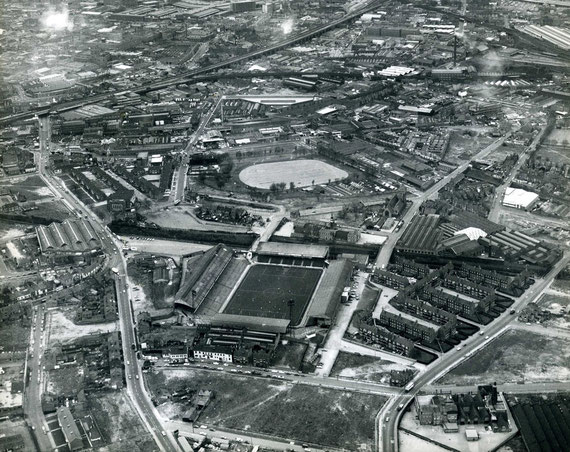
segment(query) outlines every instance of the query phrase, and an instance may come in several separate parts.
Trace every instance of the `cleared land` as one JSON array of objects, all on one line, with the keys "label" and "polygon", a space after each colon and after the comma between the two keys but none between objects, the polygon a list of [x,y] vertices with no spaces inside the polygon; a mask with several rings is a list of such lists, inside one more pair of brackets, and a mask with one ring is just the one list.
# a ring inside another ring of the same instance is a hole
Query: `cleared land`
[{"label": "cleared land", "polygon": [[97,334],[115,331],[118,327],[118,322],[113,322],[90,325],[77,325],[70,319],[74,314],[74,310],[71,308],[63,308],[63,312],[58,310],[53,311],[50,313],[49,336],[50,343],[56,342],[63,343],[71,341],[76,338],[92,334]]},{"label": "cleared land", "polygon": [[276,354],[274,361],[274,367],[285,368],[296,371],[300,369],[301,367],[303,357],[307,348],[307,344],[294,342],[290,342],[286,345],[280,345],[277,347]]},{"label": "cleared land", "polygon": [[21,195],[25,196],[28,201],[35,201],[49,197],[53,198],[55,196],[39,176],[35,175],[30,176],[24,175],[23,176],[0,182],[0,185],[7,185]]},{"label": "cleared land", "polygon": [[445,384],[471,385],[480,383],[482,381],[495,381],[505,383],[513,383],[524,380],[525,382],[566,381],[570,379],[570,340],[566,338],[545,336],[522,331],[508,331],[485,348],[444,376],[439,382]]},{"label": "cleared land", "polygon": [[[194,370],[182,371],[167,371],[148,375],[148,381],[152,392],[167,395],[182,389],[208,389],[214,391],[215,397],[200,417],[198,422],[278,436],[290,440],[322,444],[354,451],[363,443],[367,443],[369,448],[373,448],[374,438],[374,417],[388,398],[379,395],[351,393],[302,385],[294,385],[262,379],[255,379]],[[168,379],[165,374],[172,374],[177,375]]]},{"label": "cleared land", "polygon": [[296,187],[304,187],[343,179],[349,176],[347,172],[324,162],[317,160],[308,160],[304,159],[300,160],[266,163],[255,165],[246,168],[240,172],[239,177],[242,182],[249,186],[265,189],[269,189],[273,183],[285,183],[289,189],[289,183],[293,182]]},{"label": "cleared land", "polygon": [[300,321],[313,293],[321,275],[321,269],[279,266],[258,264],[250,268],[224,311],[227,314],[233,314],[286,319],[290,318],[288,300],[293,299],[295,303],[292,308],[292,324],[297,325]]},{"label": "cleared land", "polygon": [[340,351],[338,355],[330,374],[333,377],[337,377],[369,381],[385,384],[389,384],[390,380],[390,371],[395,370],[403,370],[409,367],[388,361],[379,359],[374,357],[354,354]]},{"label": "cleared land", "polygon": [[121,238],[126,241],[126,246],[136,248],[135,252],[143,252],[161,255],[173,256],[178,258],[183,255],[201,251],[205,251],[211,248],[211,245],[207,245],[176,241],[155,239],[151,240],[135,239],[131,239],[127,236],[122,236]]},{"label": "cleared land", "polygon": [[108,445],[108,450],[115,452],[143,452],[155,450],[156,446],[153,439],[142,424],[138,415],[127,399],[123,392],[112,392],[114,393],[89,395],[87,405],[88,411],[93,417],[102,434],[104,440]]}]

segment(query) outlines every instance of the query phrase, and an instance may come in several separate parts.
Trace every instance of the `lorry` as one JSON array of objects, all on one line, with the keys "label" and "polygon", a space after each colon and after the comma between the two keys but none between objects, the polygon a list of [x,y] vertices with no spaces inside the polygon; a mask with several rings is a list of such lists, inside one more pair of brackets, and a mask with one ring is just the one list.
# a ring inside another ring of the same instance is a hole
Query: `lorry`
[{"label": "lorry", "polygon": [[118,275],[119,273],[119,269],[117,267],[113,267],[112,269],[111,267],[111,271],[116,274]]},{"label": "lorry", "polygon": [[405,389],[405,392],[409,392],[414,387],[414,383],[412,382],[411,382],[407,384],[404,389]]}]

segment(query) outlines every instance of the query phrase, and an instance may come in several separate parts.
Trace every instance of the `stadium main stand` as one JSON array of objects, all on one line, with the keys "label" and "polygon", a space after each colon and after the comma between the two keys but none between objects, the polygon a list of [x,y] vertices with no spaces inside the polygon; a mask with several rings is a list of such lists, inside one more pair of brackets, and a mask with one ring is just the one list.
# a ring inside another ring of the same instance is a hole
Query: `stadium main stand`
[{"label": "stadium main stand", "polygon": [[341,298],[343,288],[349,285],[352,271],[352,264],[346,260],[342,259],[332,261],[326,269],[322,278],[309,305],[307,316],[307,325],[330,326],[335,318]]},{"label": "stadium main stand", "polygon": [[258,247],[256,253],[259,256],[291,257],[313,259],[324,259],[327,257],[329,249],[327,246],[310,244],[280,243],[281,242],[262,242]]},{"label": "stadium main stand", "polygon": [[229,248],[222,244],[219,244],[207,251],[203,255],[197,262],[193,263],[192,268],[187,268],[180,288],[176,296],[175,304],[177,304],[195,311],[199,307],[224,271],[232,259],[233,251]]}]

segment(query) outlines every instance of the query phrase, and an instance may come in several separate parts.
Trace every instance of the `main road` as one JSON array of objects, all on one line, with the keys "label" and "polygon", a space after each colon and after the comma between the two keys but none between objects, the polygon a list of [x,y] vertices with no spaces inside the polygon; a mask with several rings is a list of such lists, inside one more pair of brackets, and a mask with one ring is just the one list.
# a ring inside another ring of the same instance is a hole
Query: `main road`
[{"label": "main road", "polygon": [[[398,410],[399,405],[406,404],[425,386],[431,383],[454,367],[477,350],[488,345],[493,339],[502,334],[515,317],[506,312],[485,328],[484,335],[475,335],[465,341],[461,350],[453,349],[438,359],[434,365],[428,367],[425,372],[418,375],[414,380],[414,388],[408,393],[401,393],[386,404],[381,411],[379,430],[383,452],[398,451],[398,425],[404,410]],[[522,296],[515,300],[512,309],[519,310],[540,296],[557,275],[570,262],[570,255],[566,254],[552,269],[549,273],[535,282]]]},{"label": "main road", "polygon": [[388,238],[382,246],[375,263],[377,268],[383,268],[388,264],[395,245],[405,230],[410,221],[417,213],[423,202],[436,196],[438,192],[455,178],[466,170],[472,160],[482,159],[486,157],[497,149],[511,136],[511,131],[504,136],[493,142],[469,160],[461,164],[453,171],[444,177],[439,181],[420,195],[412,200],[412,205],[404,215],[402,219],[406,226],[399,231],[390,234]]},{"label": "main road", "polygon": [[38,446],[41,451],[46,451],[53,450],[56,445],[51,436],[42,408],[42,393],[45,382],[42,370],[42,358],[46,342],[44,336],[45,309],[42,304],[34,310],[30,339],[30,345],[26,358],[24,371],[25,387],[23,398],[23,404],[24,412],[36,438]]},{"label": "main road", "polygon": [[[90,219],[93,226],[101,240],[103,251],[110,256],[108,266],[115,268],[115,282],[124,360],[127,379],[127,394],[137,411],[143,423],[162,451],[178,451],[181,449],[172,435],[164,430],[154,407],[144,387],[141,370],[132,344],[136,344],[133,314],[126,276],[127,274],[126,261],[121,252],[121,243],[101,220],[66,188],[46,167],[49,156],[49,117],[40,117],[40,151],[37,162],[39,175],[49,188],[76,214]],[[34,408],[41,411],[41,404]]]},{"label": "main road", "polygon": [[173,186],[174,202],[178,203],[184,200],[184,194],[186,186],[186,181],[188,169],[189,158],[196,143],[203,133],[220,104],[224,96],[221,96],[218,100],[202,118],[196,131],[191,136],[184,150],[184,151],[181,163],[176,172]]}]

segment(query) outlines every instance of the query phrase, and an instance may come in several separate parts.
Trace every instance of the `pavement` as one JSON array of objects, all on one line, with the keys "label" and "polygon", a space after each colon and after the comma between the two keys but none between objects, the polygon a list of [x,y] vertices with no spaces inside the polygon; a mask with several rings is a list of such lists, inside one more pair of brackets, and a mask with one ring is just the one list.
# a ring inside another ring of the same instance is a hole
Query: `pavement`
[{"label": "pavement", "polygon": [[[316,369],[315,374],[319,376],[329,376],[343,343],[343,338],[358,305],[358,299],[353,299],[349,304],[341,304],[334,323],[329,330],[324,346],[320,351],[322,367]],[[367,273],[359,272],[356,277],[352,285],[359,298],[362,294],[368,275]]]},{"label": "pavement", "polygon": [[34,313],[31,330],[29,351],[26,357],[24,379],[28,373],[30,376],[24,389],[23,404],[24,412],[35,436],[40,450],[45,451],[53,450],[56,445],[52,437],[48,432],[49,428],[41,407],[42,394],[45,382],[45,376],[43,372],[43,353],[47,342],[45,332],[45,307],[41,304]]}]

